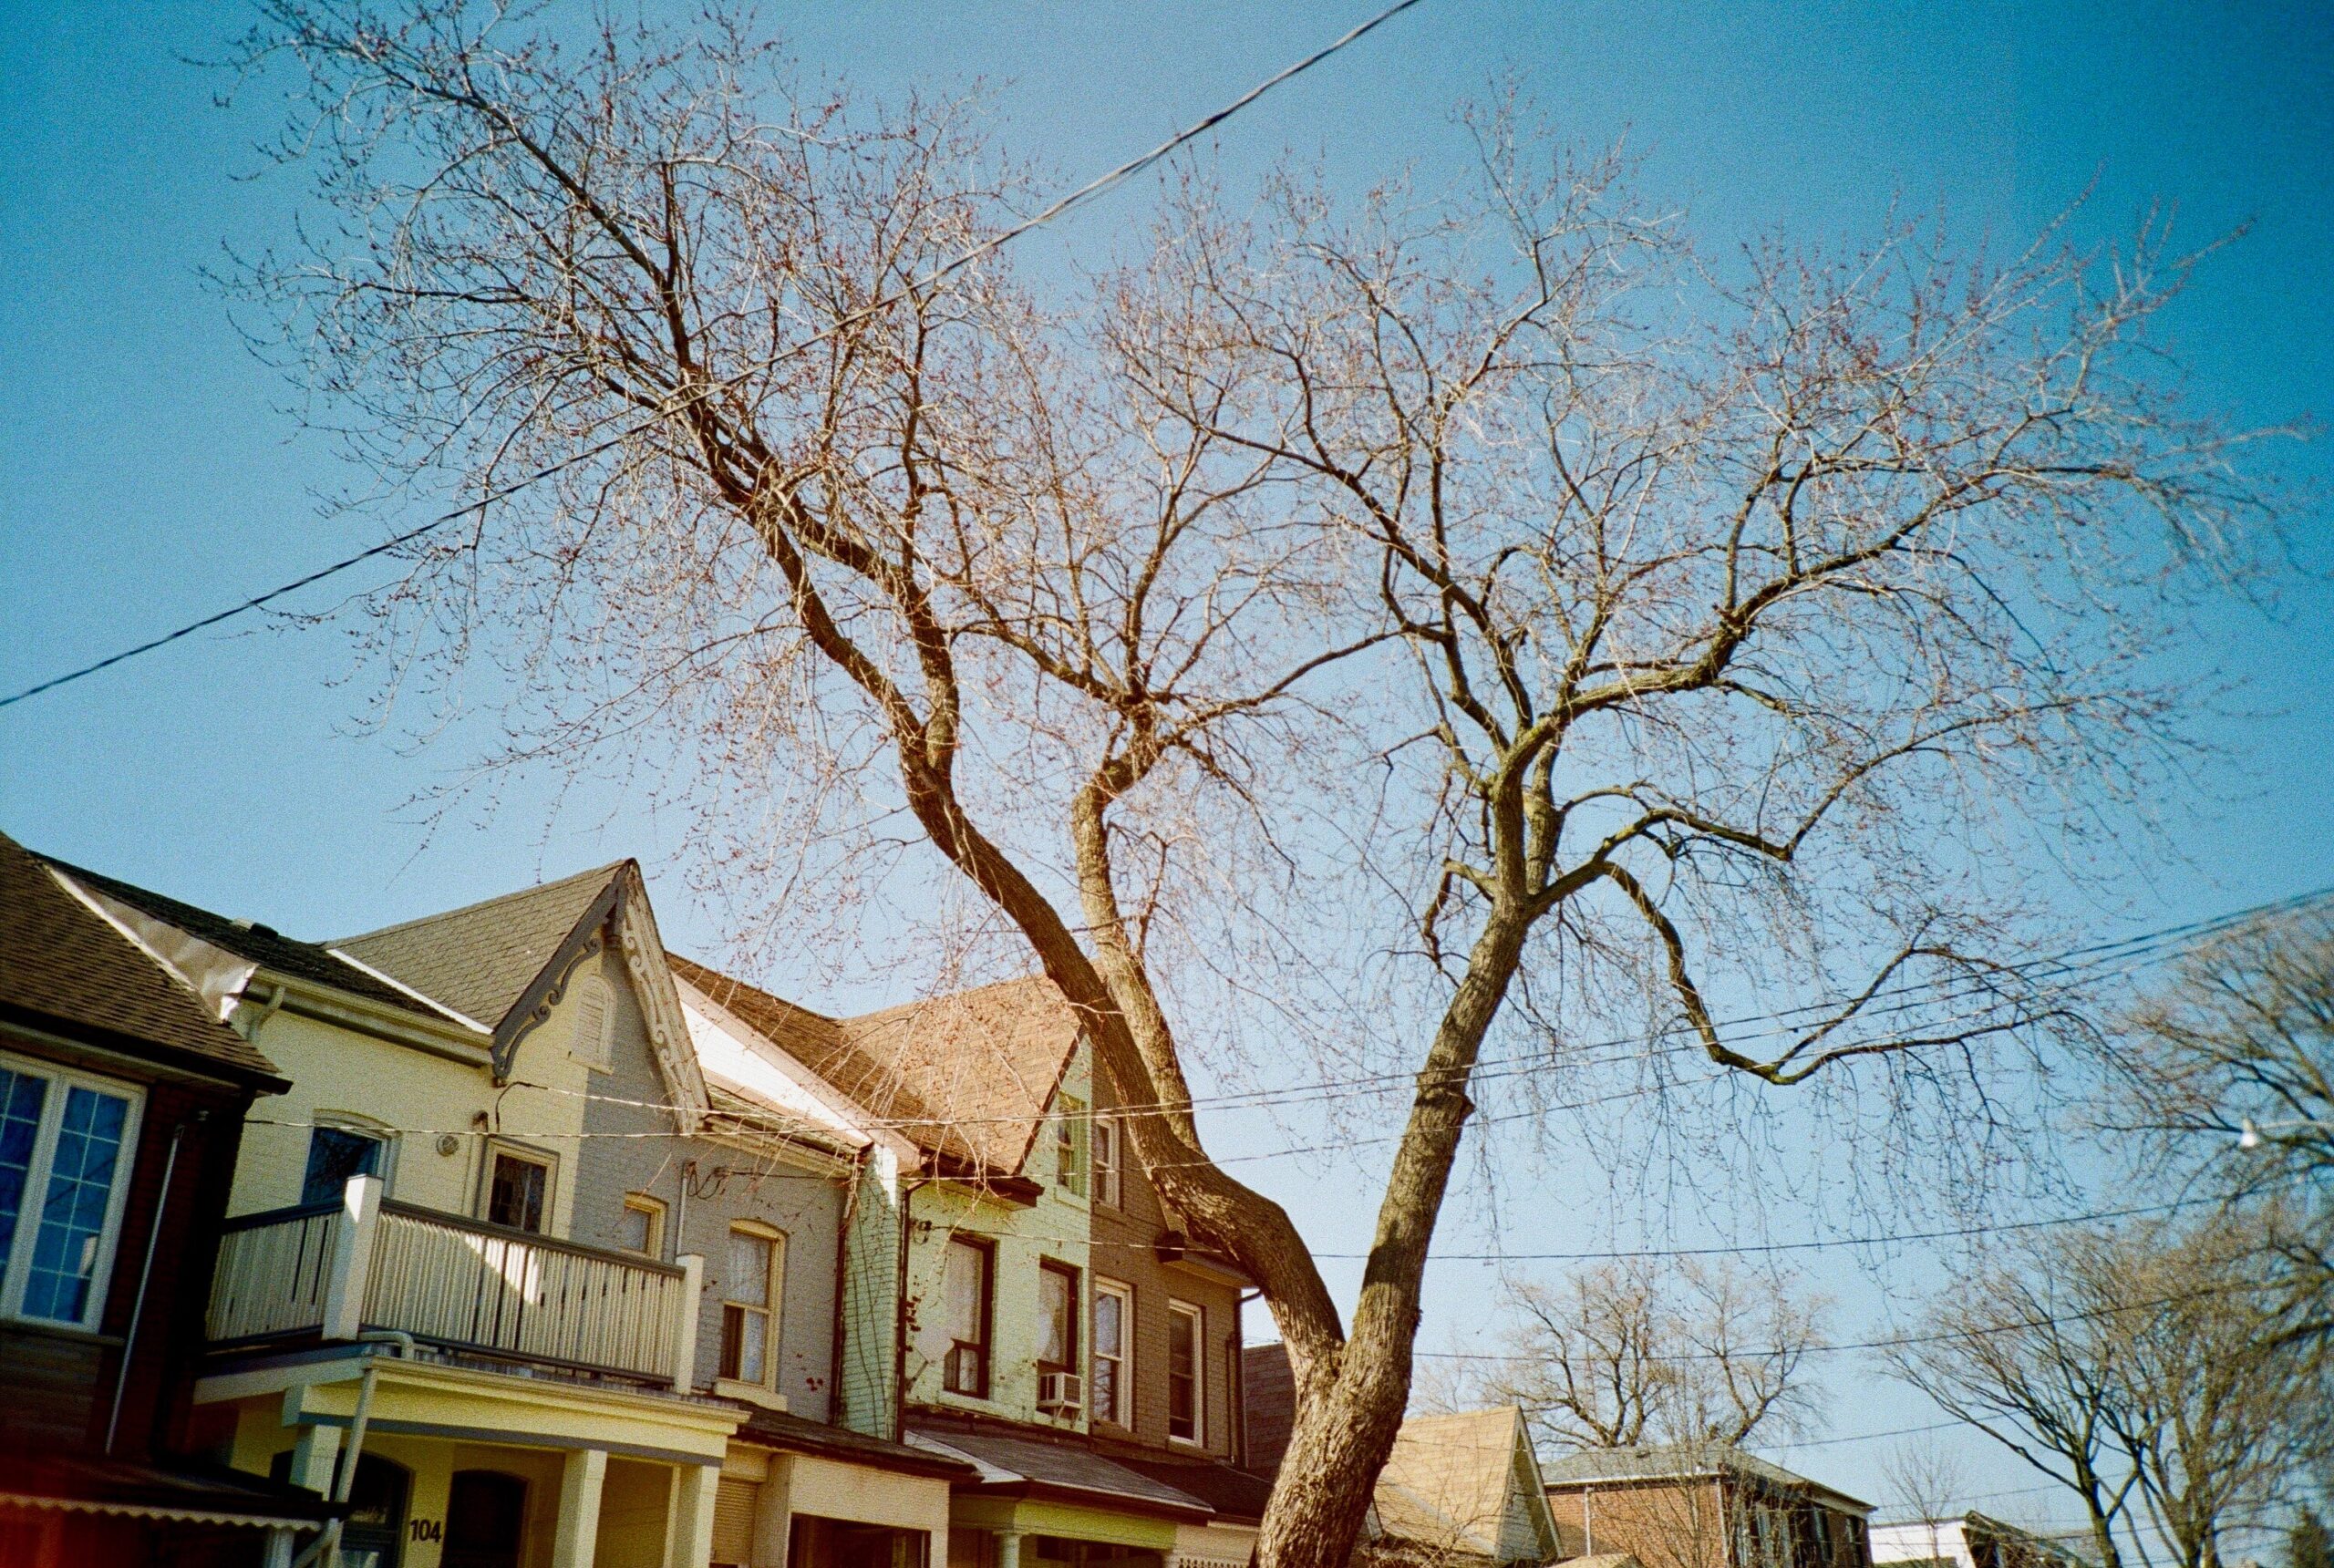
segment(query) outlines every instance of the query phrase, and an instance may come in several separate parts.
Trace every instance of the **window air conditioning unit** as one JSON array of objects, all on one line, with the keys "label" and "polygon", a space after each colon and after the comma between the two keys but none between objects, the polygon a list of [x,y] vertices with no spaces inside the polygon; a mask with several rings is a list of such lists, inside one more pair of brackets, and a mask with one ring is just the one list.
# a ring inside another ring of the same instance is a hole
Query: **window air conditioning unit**
[{"label": "window air conditioning unit", "polygon": [[1039,1374],[1038,1402],[1041,1408],[1069,1413],[1077,1411],[1082,1404],[1082,1379],[1079,1374],[1068,1372],[1047,1372]]}]

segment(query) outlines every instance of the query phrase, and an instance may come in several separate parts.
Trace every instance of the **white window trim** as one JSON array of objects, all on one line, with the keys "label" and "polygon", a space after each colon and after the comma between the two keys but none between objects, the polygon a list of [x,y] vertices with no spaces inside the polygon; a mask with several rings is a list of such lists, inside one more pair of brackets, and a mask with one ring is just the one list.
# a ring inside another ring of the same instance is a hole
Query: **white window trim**
[{"label": "white window trim", "polygon": [[[1179,1446],[1204,1449],[1208,1435],[1208,1410],[1206,1361],[1206,1315],[1204,1306],[1171,1298],[1168,1303],[1171,1336],[1168,1366],[1162,1375],[1170,1378],[1169,1442]],[[1193,1436],[1187,1438],[1176,1436],[1172,1430],[1172,1325],[1177,1315],[1191,1319],[1193,1326]]]},{"label": "white window trim", "polygon": [[490,1137],[484,1140],[484,1154],[480,1163],[476,1213],[480,1221],[490,1223],[496,1156],[505,1154],[546,1167],[542,1231],[533,1233],[554,1237],[560,1161],[556,1153],[504,1138]]},{"label": "white window trim", "polygon": [[[640,1212],[648,1216],[647,1247],[639,1254],[661,1262],[664,1257],[665,1232],[669,1211],[664,1201],[644,1192],[634,1191],[625,1194],[623,1208],[625,1212]],[[632,1250],[619,1246],[616,1250],[623,1251]]]},{"label": "white window trim", "polygon": [[[1093,1297],[1096,1312],[1104,1295],[1118,1300],[1121,1308],[1120,1353],[1113,1359],[1117,1365],[1117,1410],[1106,1414],[1098,1408],[1091,1412],[1094,1420],[1106,1421],[1123,1429],[1132,1429],[1135,1403],[1135,1318],[1134,1290],[1131,1284],[1097,1274],[1093,1281]],[[1099,1331],[1090,1323],[1089,1331],[1090,1365],[1102,1361]],[[1099,1378],[1090,1376],[1089,1388],[1099,1387]]]},{"label": "white window trim", "polygon": [[[45,1098],[15,1236],[0,1281],[0,1316],[27,1324],[90,1330],[102,1322],[129,1189],[134,1176],[146,1096],[142,1086],[80,1072],[52,1062],[0,1052],[0,1066],[48,1080],[53,1088]],[[72,1321],[24,1315],[22,1303],[47,1189],[67,1091],[76,1086],[127,1099],[120,1158],[93,1262],[90,1289],[81,1319]]]},{"label": "white window trim", "polygon": [[[567,998],[571,1022],[569,1051],[572,1057],[584,1063],[592,1070],[604,1073],[613,1071],[616,1006],[614,987],[599,974],[586,974],[577,978]],[[595,1038],[586,1040],[581,1032],[585,999],[595,995],[599,1000],[600,1026]]]},{"label": "white window trim", "polygon": [[757,1220],[731,1220],[727,1232],[746,1233],[770,1242],[770,1275],[767,1283],[768,1306],[759,1307],[733,1300],[727,1295],[727,1278],[721,1304],[723,1317],[733,1304],[742,1311],[763,1313],[768,1317],[763,1379],[759,1382],[717,1375],[714,1390],[718,1395],[737,1398],[783,1412],[787,1408],[786,1398],[776,1390],[784,1292],[788,1264],[789,1243],[787,1233]]},{"label": "white window trim", "polygon": [[[1092,1202],[1114,1209],[1122,1209],[1126,1142],[1122,1126],[1116,1117],[1097,1114],[1091,1119],[1090,1138],[1089,1182]],[[1109,1178],[1107,1192],[1103,1178],[1105,1164],[1098,1152],[1106,1140],[1111,1151],[1107,1166]]]}]

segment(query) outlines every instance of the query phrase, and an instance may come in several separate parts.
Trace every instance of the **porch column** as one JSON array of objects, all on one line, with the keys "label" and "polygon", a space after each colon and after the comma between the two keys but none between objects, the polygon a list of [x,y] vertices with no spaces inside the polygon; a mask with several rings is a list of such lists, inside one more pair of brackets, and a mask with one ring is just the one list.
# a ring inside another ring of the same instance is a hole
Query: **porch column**
[{"label": "porch column", "polygon": [[720,1465],[717,1463],[675,1467],[667,1534],[667,1568],[707,1568],[710,1559]]},{"label": "porch column", "polygon": [[997,1559],[995,1568],[1020,1568],[1021,1532],[1015,1531],[1003,1531],[996,1532]]},{"label": "porch column", "polygon": [[341,1444],[341,1427],[310,1424],[300,1427],[286,1480],[292,1484],[315,1491],[321,1497],[330,1498],[334,1490],[336,1461]]},{"label": "porch column", "polygon": [[554,1568],[593,1568],[603,1488],[608,1455],[604,1449],[586,1449],[569,1453],[563,1462],[553,1558]]}]

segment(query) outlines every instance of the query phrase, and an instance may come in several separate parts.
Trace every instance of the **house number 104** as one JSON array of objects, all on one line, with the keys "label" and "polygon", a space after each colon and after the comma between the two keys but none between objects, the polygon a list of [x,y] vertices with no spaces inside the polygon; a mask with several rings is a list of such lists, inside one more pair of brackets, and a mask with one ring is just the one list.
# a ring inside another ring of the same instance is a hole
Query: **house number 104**
[{"label": "house number 104", "polygon": [[441,1521],[415,1518],[408,1522],[408,1537],[412,1542],[442,1542],[443,1527]]}]

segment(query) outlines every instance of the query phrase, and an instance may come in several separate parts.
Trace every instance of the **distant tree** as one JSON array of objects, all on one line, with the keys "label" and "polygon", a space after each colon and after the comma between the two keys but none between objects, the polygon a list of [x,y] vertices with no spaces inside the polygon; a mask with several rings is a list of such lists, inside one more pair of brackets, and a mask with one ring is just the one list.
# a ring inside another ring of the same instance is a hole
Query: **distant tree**
[{"label": "distant tree", "polygon": [[2168,1153],[2230,1202],[2252,1209],[2283,1269],[2292,1311],[2281,1333],[2334,1339],[2334,911],[2314,909],[2262,918],[2184,954],[2163,985],[2129,1011],[2112,1057],[2125,1092],[2120,1126],[2143,1133],[2151,1156]]},{"label": "distant tree", "polygon": [[1882,1462],[1882,1476],[1892,1494],[1893,1501],[1926,1527],[1929,1561],[1934,1564],[1945,1558],[1942,1526],[1967,1489],[1966,1469],[1935,1439],[1899,1443]]},{"label": "distant tree", "polygon": [[2226,1537],[2259,1532],[2326,1450],[2334,1387],[2318,1347],[2280,1332],[2287,1308],[2263,1264],[2261,1237],[2217,1219],[2184,1231],[2160,1224],[2047,1233],[2014,1243],[1945,1294],[1913,1342],[1886,1353],[1898,1375],[2079,1497],[2102,1563],[2117,1568],[2143,1522],[2169,1545],[2175,1568],[2219,1568]]},{"label": "distant tree", "polygon": [[2288,1529],[2285,1545],[2285,1568],[2334,1568],[2334,1535],[2313,1509],[2304,1507]]},{"label": "distant tree", "polygon": [[1740,1444],[1761,1430],[1771,1436],[1797,1431],[1820,1409],[1821,1392],[1807,1366],[1808,1354],[1823,1344],[1827,1303],[1792,1275],[1756,1274],[1732,1264],[1688,1260],[1614,1262],[1576,1274],[1560,1285],[1522,1283],[1510,1292],[1503,1357],[1480,1377],[1476,1401],[1521,1404],[1543,1441],[1556,1448],[1605,1448],[1699,1440]]}]

